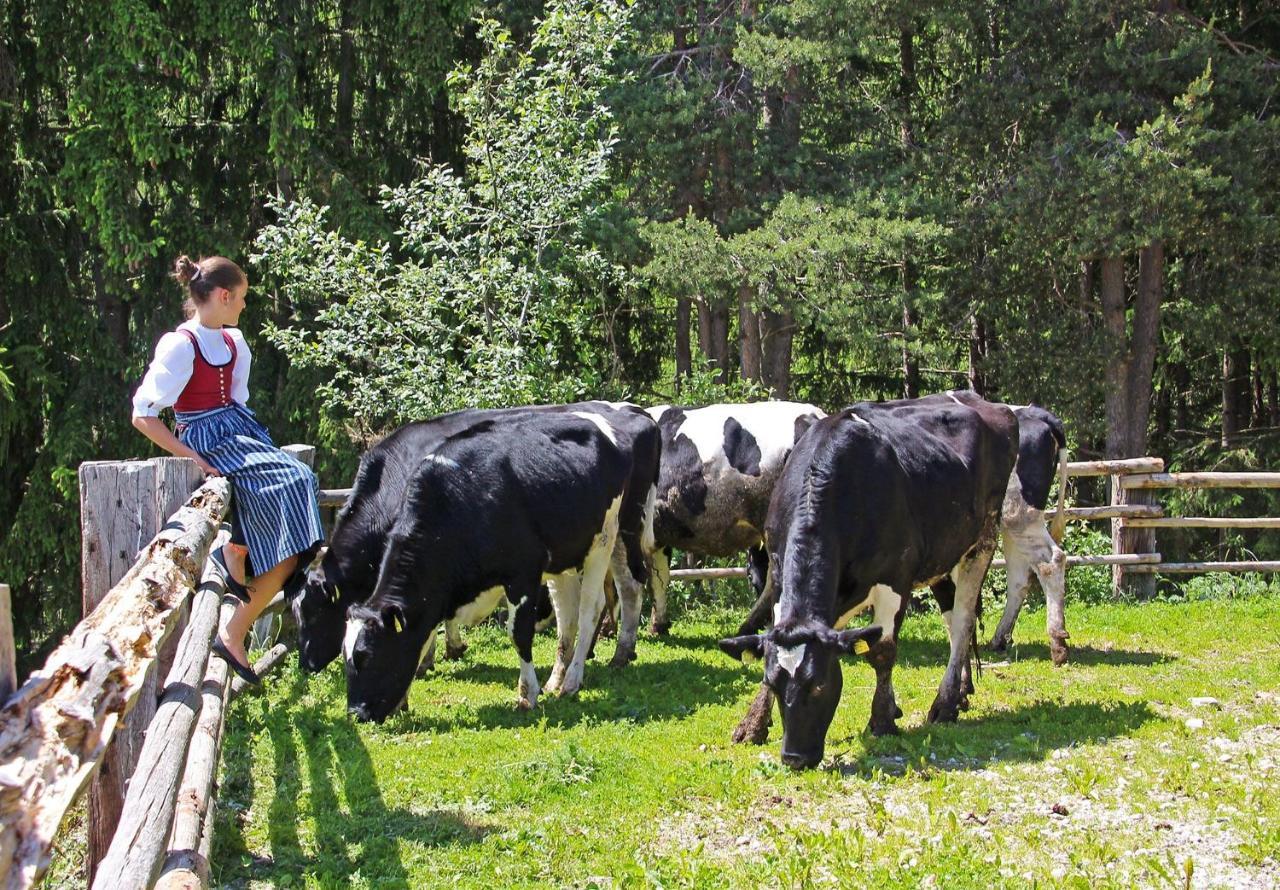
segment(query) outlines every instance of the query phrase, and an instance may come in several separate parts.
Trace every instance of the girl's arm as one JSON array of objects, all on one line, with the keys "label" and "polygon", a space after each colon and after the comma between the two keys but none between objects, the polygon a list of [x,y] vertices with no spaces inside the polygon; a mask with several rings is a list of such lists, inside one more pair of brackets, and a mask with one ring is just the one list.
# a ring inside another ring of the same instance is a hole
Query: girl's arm
[{"label": "girl's arm", "polygon": [[203,459],[191,448],[181,443],[164,422],[157,417],[145,416],[135,416],[132,422],[136,429],[157,445],[175,456],[193,459],[205,474],[209,476],[221,475],[217,469]]}]

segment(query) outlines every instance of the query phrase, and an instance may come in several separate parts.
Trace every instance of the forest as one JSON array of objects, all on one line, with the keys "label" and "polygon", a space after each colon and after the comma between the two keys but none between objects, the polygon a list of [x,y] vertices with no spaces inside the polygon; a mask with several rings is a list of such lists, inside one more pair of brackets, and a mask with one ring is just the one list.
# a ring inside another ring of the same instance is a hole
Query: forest
[{"label": "forest", "polygon": [[[1280,115],[1280,12],[1267,0],[990,0],[961,4],[908,0],[553,0],[396,0],[201,2],[0,0],[0,482],[0,580],[13,586],[18,651],[28,664],[80,618],[78,464],[153,454],[129,422],[129,401],[160,335],[181,321],[182,292],[168,276],[177,253],[230,256],[251,275],[244,330],[255,353],[251,405],[279,441],[317,444],[322,485],[346,487],[363,447],[400,423],[453,409],[607,397],[648,404],[791,397],[825,407],[969,387],[994,400],[1045,405],[1064,419],[1075,456],[1162,456],[1170,468],[1241,469],[1280,467]],[[1167,542],[1173,548],[1276,554],[1280,547],[1262,536],[1204,534]],[[1247,492],[1250,515],[1276,515],[1272,494]],[[1220,497],[1200,510],[1241,507]]]}]

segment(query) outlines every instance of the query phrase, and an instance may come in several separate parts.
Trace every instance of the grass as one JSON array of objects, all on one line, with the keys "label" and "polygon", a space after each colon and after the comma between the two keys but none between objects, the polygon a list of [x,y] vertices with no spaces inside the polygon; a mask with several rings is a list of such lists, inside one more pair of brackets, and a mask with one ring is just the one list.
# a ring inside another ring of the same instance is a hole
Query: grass
[{"label": "grass", "polygon": [[[376,727],[349,721],[340,664],[315,677],[302,674],[291,660],[262,693],[237,700],[228,718],[214,855],[214,878],[227,886],[389,887],[456,886],[863,887],[1188,886],[1252,886],[1280,885],[1280,604],[1274,597],[1136,605],[1073,606],[1068,612],[1073,662],[1057,670],[1047,661],[1042,612],[1023,613],[1010,661],[985,665],[971,711],[950,727],[923,725],[947,653],[937,614],[908,616],[896,677],[903,735],[876,740],[864,734],[873,679],[866,664],[850,662],[824,768],[796,774],[778,764],[778,723],[764,748],[731,745],[728,735],[756,691],[760,670],[739,666],[717,651],[714,640],[736,628],[738,610],[694,606],[679,617],[668,640],[641,640],[639,661],[620,672],[606,666],[613,643],[602,643],[577,700],[546,699],[532,714],[515,711],[516,656],[499,627],[472,630],[468,655],[412,686],[409,712]],[[552,636],[539,637],[536,655],[544,679],[552,656]],[[1217,698],[1218,706],[1190,703],[1201,695]]]}]

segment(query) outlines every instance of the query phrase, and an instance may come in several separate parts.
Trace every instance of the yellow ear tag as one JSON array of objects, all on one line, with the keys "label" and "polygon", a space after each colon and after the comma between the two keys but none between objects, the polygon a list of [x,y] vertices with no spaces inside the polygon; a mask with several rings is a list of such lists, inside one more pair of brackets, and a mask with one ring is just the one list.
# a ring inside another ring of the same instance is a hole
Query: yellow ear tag
[{"label": "yellow ear tag", "polygon": [[859,655],[866,654],[870,651],[870,647],[865,640],[860,639],[855,641],[853,649],[854,653]]},{"label": "yellow ear tag", "polygon": [[393,616],[393,623],[396,634],[403,631],[403,625],[399,615]]},{"label": "yellow ear tag", "polygon": [[741,655],[741,659],[744,664],[753,664],[759,660],[758,656],[753,652],[749,650],[744,650]]}]

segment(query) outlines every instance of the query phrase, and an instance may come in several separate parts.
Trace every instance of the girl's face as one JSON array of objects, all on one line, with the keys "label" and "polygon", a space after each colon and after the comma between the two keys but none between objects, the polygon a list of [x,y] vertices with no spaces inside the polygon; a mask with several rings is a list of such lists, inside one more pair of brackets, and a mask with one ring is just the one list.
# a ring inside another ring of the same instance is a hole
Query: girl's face
[{"label": "girl's face", "polygon": [[230,290],[219,289],[218,297],[222,316],[222,325],[237,326],[240,313],[245,309],[248,286],[247,281]]}]

